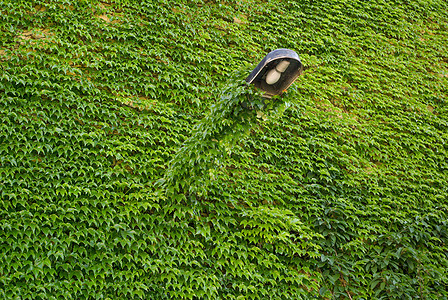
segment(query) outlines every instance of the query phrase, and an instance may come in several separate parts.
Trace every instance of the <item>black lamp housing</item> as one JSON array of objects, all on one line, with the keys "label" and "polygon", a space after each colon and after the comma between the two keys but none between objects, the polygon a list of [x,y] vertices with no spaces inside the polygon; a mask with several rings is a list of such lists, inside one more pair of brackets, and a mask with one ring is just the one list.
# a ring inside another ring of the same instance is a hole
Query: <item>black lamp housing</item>
[{"label": "black lamp housing", "polygon": [[[267,54],[246,79],[249,84],[253,84],[266,93],[262,97],[270,98],[276,95],[281,95],[297,78],[303,72],[303,66],[298,55],[295,51],[288,49],[276,49]],[[285,65],[287,66],[285,70]],[[276,71],[278,70],[283,72]]]}]

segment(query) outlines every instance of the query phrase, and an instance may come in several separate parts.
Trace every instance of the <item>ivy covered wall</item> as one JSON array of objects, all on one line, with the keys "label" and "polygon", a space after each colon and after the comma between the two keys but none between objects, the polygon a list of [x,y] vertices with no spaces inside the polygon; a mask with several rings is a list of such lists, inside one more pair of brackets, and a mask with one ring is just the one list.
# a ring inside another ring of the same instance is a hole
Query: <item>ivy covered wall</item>
[{"label": "ivy covered wall", "polygon": [[[448,297],[448,4],[443,0],[304,1],[272,0],[211,1],[93,0],[0,0],[0,297],[8,299],[296,299],[444,299]],[[224,103],[239,104],[239,95],[252,91],[237,84],[236,70],[251,70],[270,50],[287,47],[296,51],[309,68],[288,91],[281,109],[268,112],[258,108],[245,113],[243,120]],[[204,135],[186,157],[182,152],[194,136],[208,130],[204,123],[225,130],[226,135]],[[175,161],[181,161],[186,168],[176,168]]]}]

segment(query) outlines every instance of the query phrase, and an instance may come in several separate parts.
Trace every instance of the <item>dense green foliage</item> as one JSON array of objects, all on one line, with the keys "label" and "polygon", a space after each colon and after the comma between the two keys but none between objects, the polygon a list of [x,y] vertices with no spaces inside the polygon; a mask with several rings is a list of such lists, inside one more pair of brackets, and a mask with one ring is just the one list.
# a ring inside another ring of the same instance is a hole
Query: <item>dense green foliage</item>
[{"label": "dense green foliage", "polygon": [[[0,297],[23,299],[114,299],[119,298],[178,299],[447,299],[448,293],[448,4],[445,0],[298,1],[104,0],[0,0]],[[253,90],[240,80],[269,51],[278,48],[294,49],[309,68],[283,98],[262,108]]]}]

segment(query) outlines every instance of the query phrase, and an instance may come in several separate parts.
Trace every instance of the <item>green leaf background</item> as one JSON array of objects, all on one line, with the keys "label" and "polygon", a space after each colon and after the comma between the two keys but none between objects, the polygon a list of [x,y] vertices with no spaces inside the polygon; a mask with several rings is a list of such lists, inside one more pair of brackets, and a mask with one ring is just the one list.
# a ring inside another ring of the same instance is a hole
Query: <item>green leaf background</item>
[{"label": "green leaf background", "polygon": [[[0,0],[0,297],[7,299],[416,299],[446,299],[448,295],[448,3],[442,0],[304,1],[275,0],[259,1],[144,0],[138,1]],[[294,49],[308,68],[282,99],[268,105],[266,109],[240,109],[247,96],[256,93],[240,81],[269,51],[279,48]]]}]

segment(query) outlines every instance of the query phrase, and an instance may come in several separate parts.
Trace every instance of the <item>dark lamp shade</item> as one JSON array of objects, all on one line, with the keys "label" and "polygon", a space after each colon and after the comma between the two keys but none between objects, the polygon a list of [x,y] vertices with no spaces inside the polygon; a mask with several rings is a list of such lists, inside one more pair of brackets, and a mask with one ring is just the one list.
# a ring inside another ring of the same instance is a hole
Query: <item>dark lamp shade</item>
[{"label": "dark lamp shade", "polygon": [[[296,52],[289,49],[277,49],[267,54],[246,79],[249,84],[253,84],[258,88],[265,92],[264,98],[265,97],[269,98],[276,95],[281,95],[297,78],[303,72],[303,66]],[[279,79],[275,83],[269,84],[269,82],[275,81],[279,76]],[[288,65],[285,71],[284,69],[284,65]],[[283,71],[279,73],[277,70]],[[269,79],[274,78],[274,80],[269,80]],[[268,82],[266,81],[267,77],[268,77]],[[285,61],[289,63],[284,63]]]}]

